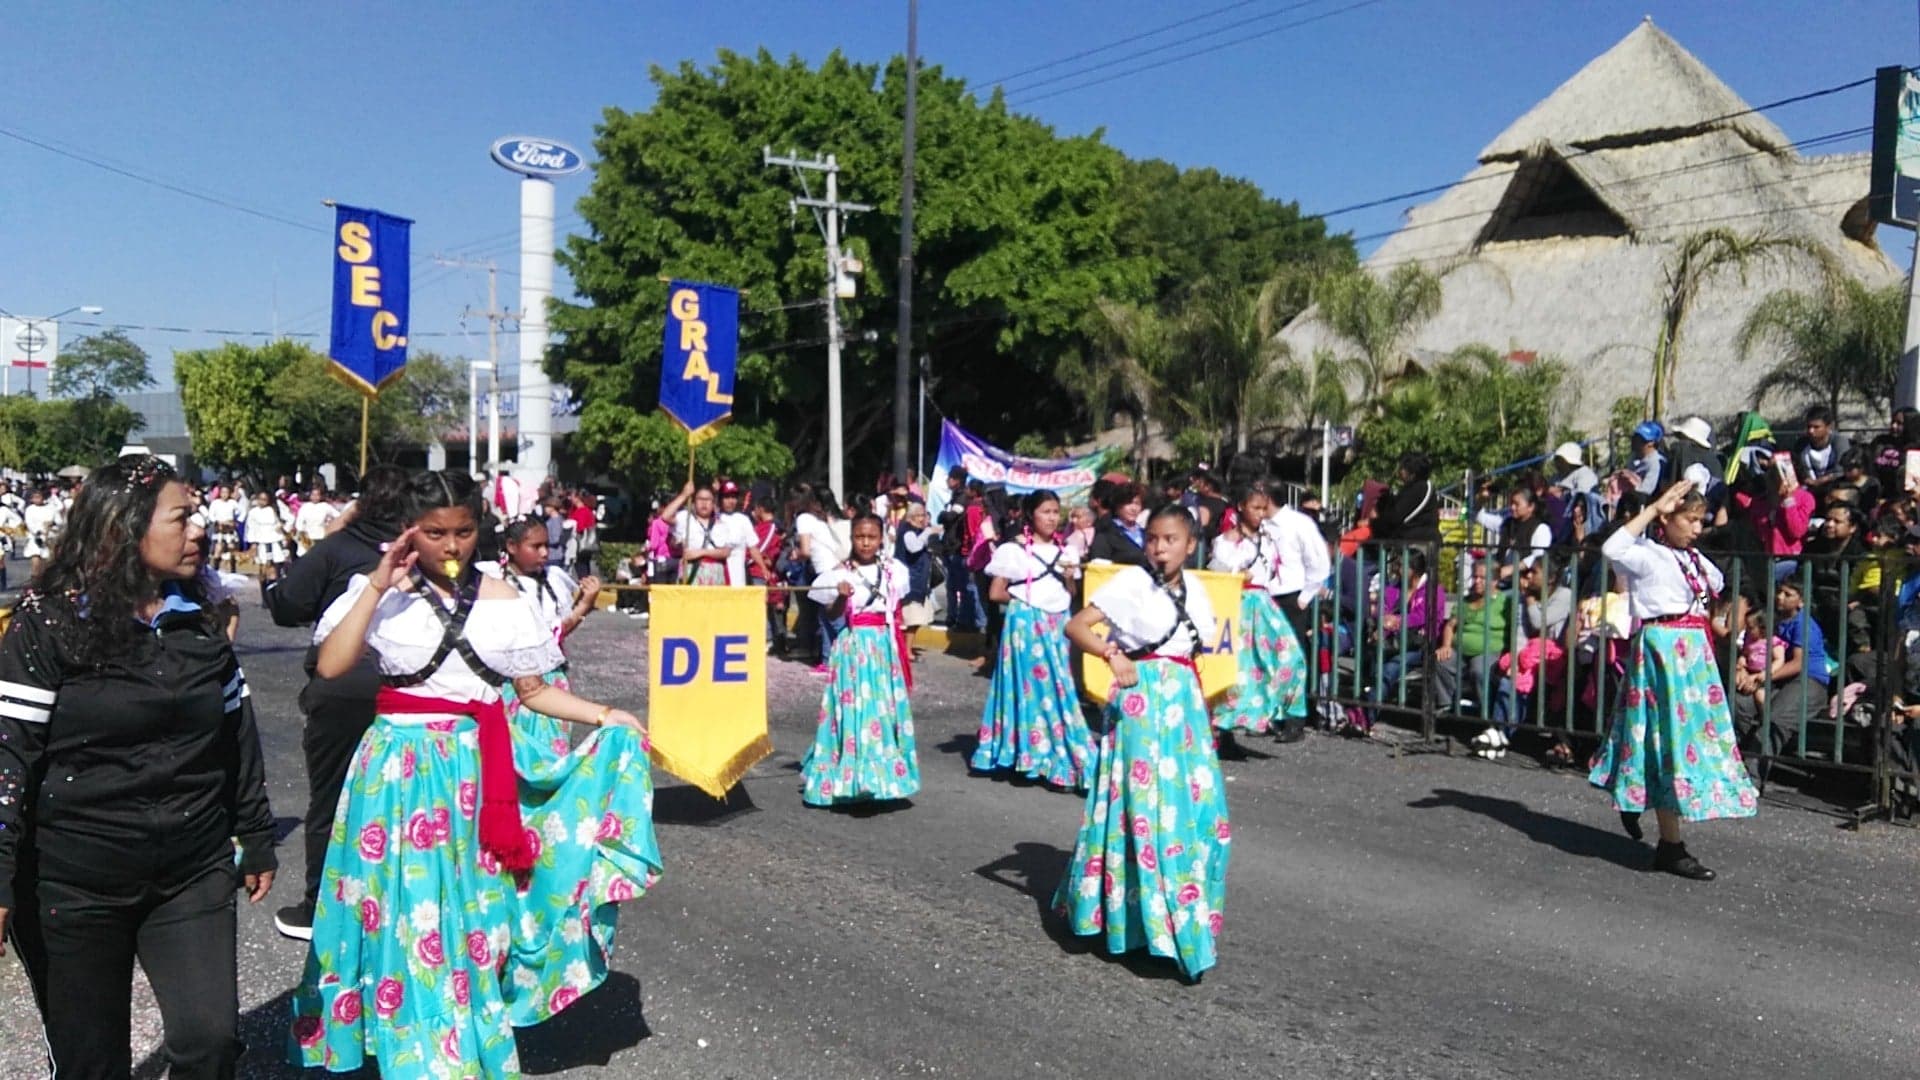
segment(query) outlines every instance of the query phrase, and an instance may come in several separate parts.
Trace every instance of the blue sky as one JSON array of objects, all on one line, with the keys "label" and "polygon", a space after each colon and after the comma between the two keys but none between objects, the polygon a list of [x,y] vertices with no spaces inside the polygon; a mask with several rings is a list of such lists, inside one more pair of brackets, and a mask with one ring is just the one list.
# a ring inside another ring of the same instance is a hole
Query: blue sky
[{"label": "blue sky", "polygon": [[[0,129],[269,214],[268,219],[184,196],[0,136],[0,308],[34,316],[81,304],[103,304],[102,323],[190,328],[191,334],[130,329],[168,379],[172,350],[217,344],[218,329],[325,333],[330,284],[327,197],[415,217],[413,342],[454,356],[485,356],[485,323],[461,314],[485,306],[484,274],[434,266],[433,252],[500,259],[502,304],[517,303],[517,183],[485,156],[494,137],[520,132],[564,139],[587,153],[603,106],[643,110],[653,99],[649,65],[710,60],[719,47],[819,58],[835,48],[874,61],[903,49],[905,0],[715,2],[216,5],[177,0],[148,6],[84,2],[11,4],[0,22],[9,60],[0,67]],[[1231,11],[1008,83],[1011,104],[1069,133],[1100,129],[1123,151],[1241,175],[1312,212],[1455,179],[1504,126],[1648,15],[1756,104],[1865,77],[1878,65],[1920,62],[1915,8],[1908,0],[1551,2],[1457,0],[1246,0]],[[920,49],[928,62],[979,84],[1230,4],[1231,0],[1178,4],[1140,0],[923,0]],[[1796,140],[1867,125],[1870,86],[1769,113]],[[1362,235],[1393,229],[1408,203],[1337,217],[1333,227]],[[1033,87],[1038,81],[1219,28],[1220,34],[1078,77]],[[1078,90],[1077,84],[1225,42],[1215,51]],[[563,227],[586,183],[563,179],[558,198]],[[1865,135],[1825,150],[1866,150]]]}]

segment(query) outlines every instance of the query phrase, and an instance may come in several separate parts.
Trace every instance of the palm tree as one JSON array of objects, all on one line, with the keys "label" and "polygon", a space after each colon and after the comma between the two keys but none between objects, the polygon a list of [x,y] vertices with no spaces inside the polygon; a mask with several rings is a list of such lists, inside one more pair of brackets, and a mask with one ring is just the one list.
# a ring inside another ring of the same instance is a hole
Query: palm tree
[{"label": "palm tree", "polygon": [[1566,395],[1575,387],[1567,364],[1546,356],[1522,362],[1503,355],[1485,344],[1471,343],[1460,347],[1433,368],[1431,375],[1437,387],[1451,401],[1491,400],[1494,408],[1494,422],[1502,443],[1510,435],[1510,410],[1521,400],[1539,401],[1545,408],[1547,437],[1551,439],[1554,417],[1570,405]]},{"label": "palm tree", "polygon": [[1438,314],[1442,304],[1441,276],[1413,262],[1397,266],[1383,281],[1362,269],[1323,277],[1313,291],[1317,319],[1357,354],[1363,377],[1362,398],[1379,410],[1381,393],[1405,376],[1412,362],[1407,346],[1418,330]]},{"label": "palm tree", "polygon": [[1679,360],[1681,331],[1704,287],[1723,273],[1733,272],[1744,286],[1751,270],[1770,262],[1797,257],[1811,261],[1825,280],[1832,280],[1838,272],[1832,255],[1809,238],[1766,233],[1746,234],[1723,228],[1712,228],[1686,235],[1667,264],[1659,334],[1656,342],[1650,399],[1652,416],[1663,416],[1672,397]]},{"label": "palm tree", "polygon": [[1099,298],[1085,320],[1084,328],[1106,365],[1132,405],[1134,435],[1132,457],[1136,468],[1145,467],[1150,420],[1159,404],[1160,383],[1174,353],[1174,326],[1151,307]]},{"label": "palm tree", "polygon": [[1843,398],[1853,397],[1880,411],[1891,403],[1905,331],[1905,284],[1899,281],[1874,290],[1854,279],[1842,277],[1828,290],[1810,293],[1782,289],[1767,295],[1750,313],[1735,341],[1743,361],[1750,359],[1756,347],[1770,348],[1781,357],[1754,388],[1750,405],[1757,410],[1770,394],[1782,394],[1821,402],[1837,412]]},{"label": "palm tree", "polygon": [[1118,366],[1112,363],[1088,362],[1079,349],[1070,349],[1057,360],[1053,373],[1054,380],[1080,407],[1088,416],[1090,437],[1097,438],[1105,432],[1114,402],[1124,396],[1125,388]]}]

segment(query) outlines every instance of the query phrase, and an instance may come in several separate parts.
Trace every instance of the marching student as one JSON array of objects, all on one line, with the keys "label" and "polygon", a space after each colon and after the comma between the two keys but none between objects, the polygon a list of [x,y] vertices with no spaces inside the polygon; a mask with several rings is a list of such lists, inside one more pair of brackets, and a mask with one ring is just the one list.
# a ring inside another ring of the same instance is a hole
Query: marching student
[{"label": "marching student", "polygon": [[[1076,936],[1103,936],[1107,951],[1117,954],[1144,947],[1152,955],[1173,959],[1185,977],[1193,982],[1216,963],[1216,940],[1222,925],[1230,837],[1223,781],[1212,745],[1207,709],[1192,657],[1217,632],[1214,614],[1200,580],[1181,568],[1195,553],[1198,525],[1177,502],[1158,509],[1147,522],[1144,550],[1153,567],[1121,569],[1068,623],[1065,636],[1082,652],[1105,661],[1112,668],[1114,684],[1081,829],[1053,906]],[[1111,629],[1104,639],[1095,628],[1103,619]]]},{"label": "marching student", "polygon": [[128,455],[93,472],[73,504],[71,525],[20,602],[0,645],[0,931],[22,957],[44,1027],[51,1077],[127,1077],[135,956],[159,1003],[169,1075],[187,1080],[233,1077],[239,1055],[235,891],[257,904],[267,895],[275,873],[274,833],[250,691],[211,601],[188,491],[171,467],[156,457]]},{"label": "marching student", "polygon": [[717,511],[715,494],[711,486],[702,486],[696,489],[687,509],[681,511],[675,520],[674,541],[681,552],[681,584],[704,585],[727,585],[737,583],[732,577],[736,543],[730,522]]},{"label": "marching student", "polygon": [[1222,750],[1231,746],[1235,732],[1267,733],[1290,721],[1303,721],[1306,715],[1306,667],[1304,653],[1292,627],[1279,608],[1275,587],[1281,556],[1279,548],[1264,526],[1273,509],[1270,497],[1263,486],[1251,485],[1236,493],[1234,528],[1219,535],[1212,544],[1209,569],[1243,576],[1236,647],[1236,683],[1213,713],[1213,725],[1220,734]]},{"label": "marching student", "polygon": [[[316,626],[318,676],[343,675],[369,649],[377,654],[382,678],[375,721],[353,759],[326,864],[304,976],[293,997],[288,1051],[294,1063],[350,1073],[373,1057],[386,1080],[422,1080],[435,1076],[519,1076],[513,1028],[543,1023],[605,978],[618,904],[643,894],[660,874],[644,729],[632,714],[582,699],[543,680],[563,659],[550,627],[511,584],[478,572],[472,561],[486,509],[468,476],[439,472],[417,475],[407,488],[409,524],[367,575],[357,577]],[[526,706],[595,729],[579,747],[539,775],[515,776],[511,731],[497,688],[510,681]]]},{"label": "marching student", "polygon": [[63,523],[64,515],[59,505],[51,500],[44,489],[34,487],[28,495],[28,504],[22,514],[26,535],[24,554],[30,561],[30,575],[37,578],[42,568],[43,562],[50,554]]},{"label": "marching student", "polygon": [[[1276,568],[1269,587],[1279,612],[1287,620],[1304,661],[1310,656],[1307,649],[1312,631],[1312,608],[1333,571],[1329,545],[1318,521],[1317,498],[1310,494],[1301,500],[1304,507],[1309,499],[1315,502],[1313,513],[1273,500],[1269,490],[1271,510],[1261,528],[1276,554]],[[1297,742],[1305,737],[1306,719],[1304,712],[1289,715],[1279,727],[1278,740],[1283,743]]]},{"label": "marching student", "polygon": [[1071,602],[1071,583],[1078,575],[1078,564],[1055,539],[1061,516],[1060,502],[1052,491],[1040,490],[1025,495],[1021,506],[1025,527],[1019,537],[996,548],[984,572],[990,580],[989,600],[1007,606],[1006,620],[970,766],[979,773],[1007,769],[1066,790],[1085,790],[1092,758],[1092,740],[1081,712],[1063,628]]},{"label": "marching student", "polygon": [[246,513],[244,526],[253,551],[260,582],[262,605],[265,606],[266,591],[279,576],[282,568],[288,560],[287,543],[282,514],[269,493],[262,491],[253,495],[252,506]]},{"label": "marching student", "polygon": [[1611,793],[1625,830],[1637,840],[1643,836],[1639,818],[1648,808],[1656,812],[1660,836],[1651,868],[1702,882],[1713,880],[1716,874],[1688,852],[1681,839],[1681,822],[1755,815],[1758,798],[1737,750],[1735,727],[1708,634],[1709,610],[1725,583],[1720,569],[1693,547],[1704,526],[1706,503],[1694,481],[1682,479],[1610,535],[1601,549],[1625,581],[1630,611],[1641,626],[1633,640],[1626,674],[1607,738],[1593,761],[1589,782]]},{"label": "marching student", "polygon": [[[543,520],[531,516],[514,519],[505,529],[502,568],[506,578],[536,610],[559,646],[591,614],[602,585],[593,575],[577,583],[565,569],[549,562],[548,534]],[[571,742],[560,721],[524,705],[511,682],[502,687],[503,704],[519,737],[514,740],[516,766],[524,776],[537,769],[542,761],[567,755]],[[545,684],[571,691],[565,658],[555,667],[541,674]]]},{"label": "marching student", "polygon": [[848,627],[834,640],[828,660],[829,680],[824,690],[816,734],[802,762],[803,800],[807,805],[825,807],[865,801],[907,799],[919,790],[919,774],[910,705],[911,671],[898,625],[898,607],[908,588],[908,571],[896,560],[879,556],[885,529],[878,515],[862,512],[852,520],[850,559],[815,579],[809,594],[831,620],[845,619]]}]

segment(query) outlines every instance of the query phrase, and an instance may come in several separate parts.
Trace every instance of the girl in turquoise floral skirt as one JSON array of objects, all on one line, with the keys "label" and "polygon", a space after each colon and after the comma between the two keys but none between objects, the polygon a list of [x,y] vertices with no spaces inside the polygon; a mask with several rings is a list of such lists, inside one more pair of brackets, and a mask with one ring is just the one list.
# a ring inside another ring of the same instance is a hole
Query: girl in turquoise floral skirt
[{"label": "girl in turquoise floral skirt", "polygon": [[[1712,880],[1716,875],[1691,855],[1681,841],[1680,822],[1755,815],[1758,796],[1744,769],[1708,631],[1708,610],[1724,583],[1720,569],[1693,548],[1705,519],[1705,501],[1689,481],[1680,481],[1609,536],[1601,549],[1625,581],[1631,613],[1639,624],[1609,734],[1592,763],[1590,782],[1611,792],[1625,829],[1637,840],[1641,837],[1640,817],[1648,808],[1656,812],[1660,834],[1652,869],[1696,880]],[[1656,524],[1658,539],[1646,535]]]},{"label": "girl in turquoise floral skirt", "polygon": [[1219,731],[1223,750],[1229,746],[1235,732],[1262,733],[1279,730],[1285,722],[1306,718],[1306,660],[1292,626],[1284,616],[1274,592],[1282,551],[1263,526],[1272,511],[1271,498],[1263,485],[1249,485],[1238,494],[1235,528],[1221,534],[1211,547],[1209,569],[1243,576],[1235,655],[1237,676],[1234,687],[1213,711],[1213,726]]},{"label": "girl in turquoise floral skirt", "polygon": [[[465,476],[428,473],[410,485],[411,523],[368,575],[357,577],[316,626],[317,673],[337,677],[371,647],[383,672],[377,714],[350,767],[330,841],[305,972],[292,1001],[291,1061],[336,1072],[354,1071],[372,1057],[386,1080],[455,1076],[519,1077],[514,1030],[546,1020],[601,983],[609,969],[616,904],[642,894],[659,875],[645,734],[634,715],[581,699],[542,680],[561,659],[551,628],[510,584],[475,571],[471,556],[484,510]],[[511,681],[525,705],[555,718],[598,727],[581,746],[525,776],[515,774],[511,733],[498,688]]]},{"label": "girl in turquoise floral skirt", "polygon": [[851,559],[815,578],[808,597],[825,608],[827,619],[846,618],[848,629],[836,638],[827,662],[831,674],[823,695],[815,738],[802,760],[803,803],[819,807],[908,798],[919,791],[919,774],[909,695],[911,676],[898,608],[909,584],[906,568],[897,560],[880,558],[884,525],[874,514],[862,514],[851,522]]},{"label": "girl in turquoise floral skirt", "polygon": [[[1192,657],[1216,632],[1215,616],[1199,578],[1181,569],[1196,547],[1194,520],[1178,504],[1168,504],[1148,520],[1145,549],[1154,569],[1130,567],[1115,575],[1068,624],[1065,635],[1077,648],[1110,664],[1114,683],[1081,828],[1054,906],[1075,935],[1102,937],[1110,954],[1145,948],[1151,955],[1173,959],[1184,976],[1195,981],[1216,963],[1216,942],[1222,926],[1230,834],[1222,778],[1215,755],[1206,705]],[[1097,626],[1104,620],[1110,629],[1103,639]]]},{"label": "girl in turquoise floral skirt", "polygon": [[[565,640],[592,611],[601,587],[600,579],[591,575],[577,583],[565,569],[548,561],[549,545],[544,521],[531,515],[512,520],[503,534],[502,575],[533,606],[564,650]],[[523,704],[510,681],[501,688],[504,706],[513,725],[516,766],[523,775],[569,753],[571,740],[561,722]],[[571,691],[565,659],[558,666],[543,674],[544,683]]]}]

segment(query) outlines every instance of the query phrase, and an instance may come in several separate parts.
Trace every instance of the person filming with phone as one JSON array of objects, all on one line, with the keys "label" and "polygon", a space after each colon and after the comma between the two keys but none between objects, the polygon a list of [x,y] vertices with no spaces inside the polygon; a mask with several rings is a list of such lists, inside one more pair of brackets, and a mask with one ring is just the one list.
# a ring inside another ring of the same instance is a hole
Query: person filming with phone
[{"label": "person filming with phone", "polygon": [[1790,454],[1784,452],[1774,453],[1763,448],[1746,450],[1741,479],[1732,497],[1734,509],[1748,518],[1764,550],[1775,559],[1796,559],[1801,555],[1815,509],[1815,500],[1811,492],[1800,484]]}]

